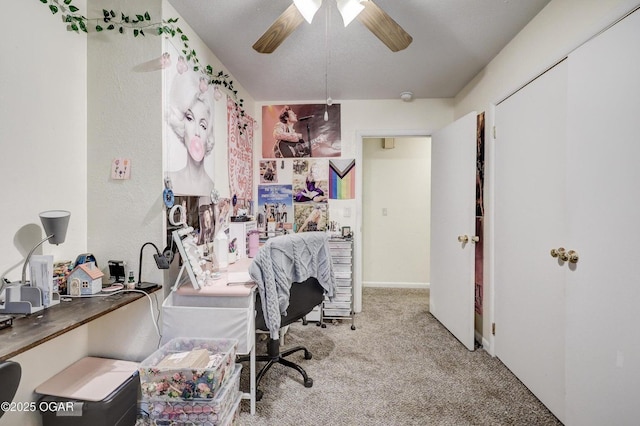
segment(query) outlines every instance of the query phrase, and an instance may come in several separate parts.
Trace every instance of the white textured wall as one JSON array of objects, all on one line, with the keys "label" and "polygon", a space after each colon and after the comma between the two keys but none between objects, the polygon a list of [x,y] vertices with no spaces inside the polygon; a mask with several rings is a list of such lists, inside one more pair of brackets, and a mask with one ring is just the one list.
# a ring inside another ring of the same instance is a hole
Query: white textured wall
[{"label": "white textured wall", "polygon": [[[143,243],[150,241],[164,248],[162,210],[163,169],[162,154],[162,80],[160,71],[136,72],[135,67],[162,55],[162,39],[156,36],[134,37],[131,33],[123,35],[116,32],[93,33],[88,34],[88,171],[87,175],[88,191],[88,250],[95,254],[103,270],[108,259],[124,260],[133,269],[137,280],[139,251]],[[131,180],[111,180],[110,173],[112,160],[118,157],[131,159]],[[143,280],[162,283],[162,273],[155,266],[152,256],[153,248],[147,247],[143,259]],[[129,12],[126,1],[89,1],[88,16],[100,15],[103,8]],[[158,20],[161,16],[161,2],[156,0],[137,1],[134,12],[147,11]]]},{"label": "white textured wall", "polygon": [[[21,262],[29,250],[44,237],[38,213],[50,209],[66,209],[72,212],[65,243],[56,247],[45,242],[41,250],[46,254],[53,254],[56,259],[72,259],[86,249],[86,132],[86,38],[67,31],[60,18],[52,15],[47,6],[38,1],[6,0],[2,2],[4,36],[0,38],[0,131],[0,176],[2,180],[2,207],[0,214],[0,274],[8,273],[8,279],[17,280],[21,274]],[[83,0],[75,2],[80,8],[85,4]]]},{"label": "white textured wall", "polygon": [[[135,67],[162,55],[162,38],[152,35],[134,38],[130,32],[123,35],[116,32],[93,33],[88,34],[88,139],[87,208],[88,214],[87,249],[95,255],[101,268],[108,274],[107,261],[112,259],[125,261],[134,271],[137,280],[140,248],[146,242],[154,242],[161,250],[165,245],[163,234],[163,204],[162,200],[163,180],[162,145],[162,79],[160,71],[138,72]],[[88,16],[100,16],[102,8],[134,13],[147,10],[155,20],[161,17],[161,2],[157,0],[137,1],[135,11],[124,1],[105,1],[89,0]],[[137,325],[129,329],[130,334],[138,344],[120,351],[126,353],[152,352],[157,344],[151,321],[137,321],[132,317],[130,323]],[[157,269],[152,256],[153,247],[145,247],[142,275],[144,281],[163,283],[163,272]],[[110,173],[112,160],[118,157],[128,158],[131,162],[131,180],[111,180]],[[120,310],[125,318],[128,314],[126,310]]]}]

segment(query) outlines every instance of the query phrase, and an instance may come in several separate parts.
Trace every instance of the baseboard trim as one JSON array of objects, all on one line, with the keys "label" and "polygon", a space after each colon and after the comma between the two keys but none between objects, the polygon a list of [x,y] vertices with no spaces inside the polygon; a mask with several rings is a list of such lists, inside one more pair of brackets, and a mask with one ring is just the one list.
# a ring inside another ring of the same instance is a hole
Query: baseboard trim
[{"label": "baseboard trim", "polygon": [[424,289],[430,289],[430,283],[401,282],[367,282],[363,281],[363,287],[368,287],[391,288],[403,288]]},{"label": "baseboard trim", "polygon": [[494,354],[493,352],[489,341],[483,337],[482,340],[483,349],[492,356],[494,356]]}]

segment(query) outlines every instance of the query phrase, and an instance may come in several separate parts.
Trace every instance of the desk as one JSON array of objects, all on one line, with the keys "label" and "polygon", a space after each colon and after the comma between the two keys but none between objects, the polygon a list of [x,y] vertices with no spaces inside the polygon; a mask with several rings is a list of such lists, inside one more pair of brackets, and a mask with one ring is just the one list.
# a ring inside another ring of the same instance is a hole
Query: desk
[{"label": "desk", "polygon": [[0,361],[7,360],[46,342],[133,302],[144,296],[140,293],[127,292],[107,296],[75,298],[68,302],[64,302],[28,316],[15,318],[11,327],[0,330]]},{"label": "desk", "polygon": [[238,354],[245,355],[250,355],[250,392],[244,394],[242,398],[250,400],[251,408],[251,414],[255,414],[255,291],[255,284],[228,285],[228,273],[239,272],[247,272],[252,259],[245,258],[231,264],[219,279],[212,281],[198,290],[194,289],[190,284],[186,284],[171,293],[165,300],[162,306],[163,313],[162,344],[175,337],[198,338],[233,338],[238,339]]},{"label": "desk", "polygon": [[[33,392],[35,388],[55,374],[82,358],[89,356],[95,356],[134,361],[141,361],[158,347],[158,338],[150,314],[149,300],[140,293],[121,293],[103,297],[83,298],[75,298],[69,302],[63,302],[29,316],[15,318],[12,327],[0,331],[0,359],[17,361],[22,367],[22,377],[14,401],[23,403],[36,402],[39,396]],[[16,411],[6,413],[0,420],[1,425],[42,426],[42,418],[38,412]],[[150,296],[157,307],[162,299],[162,290],[151,292]]]}]

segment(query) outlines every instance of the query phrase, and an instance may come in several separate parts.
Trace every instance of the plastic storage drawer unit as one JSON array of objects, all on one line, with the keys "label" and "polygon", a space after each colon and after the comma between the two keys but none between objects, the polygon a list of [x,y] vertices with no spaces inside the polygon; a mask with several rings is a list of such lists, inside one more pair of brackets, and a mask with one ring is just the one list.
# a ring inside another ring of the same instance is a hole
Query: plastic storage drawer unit
[{"label": "plastic storage drawer unit", "polygon": [[140,386],[137,363],[98,358],[86,357],[72,365],[36,388],[36,392],[42,395],[38,402],[38,407],[41,413],[44,426],[135,426],[137,415],[137,400]]}]

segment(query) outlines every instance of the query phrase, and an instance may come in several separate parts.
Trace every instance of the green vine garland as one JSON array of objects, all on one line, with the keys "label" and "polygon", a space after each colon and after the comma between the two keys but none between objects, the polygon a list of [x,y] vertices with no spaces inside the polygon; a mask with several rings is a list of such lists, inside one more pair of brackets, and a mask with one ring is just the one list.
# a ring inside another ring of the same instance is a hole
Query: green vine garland
[{"label": "green vine garland", "polygon": [[42,4],[47,4],[52,14],[61,13],[63,22],[67,24],[67,31],[88,33],[90,25],[96,32],[109,31],[116,31],[121,34],[125,34],[128,29],[133,31],[133,37],[144,36],[146,31],[156,35],[174,38],[178,38],[182,46],[182,52],[185,56],[186,60],[192,64],[192,69],[205,75],[210,84],[222,87],[232,94],[235,101],[238,120],[238,127],[241,133],[245,131],[247,127],[246,120],[241,120],[246,116],[243,107],[244,99],[238,99],[238,92],[234,87],[233,81],[229,79],[230,75],[221,70],[217,72],[209,65],[202,66],[195,49],[190,46],[188,37],[176,24],[179,18],[172,18],[158,22],[153,22],[148,12],[126,15],[120,11],[119,17],[113,10],[103,9],[103,18],[88,18],[79,13],[79,8],[72,4],[74,0],[40,0]]}]

